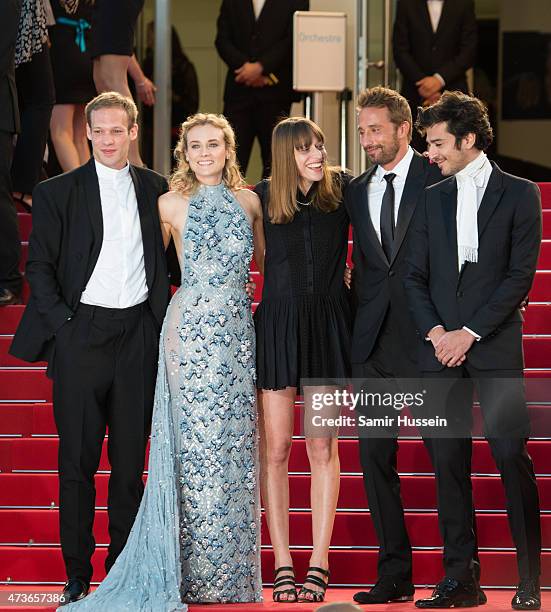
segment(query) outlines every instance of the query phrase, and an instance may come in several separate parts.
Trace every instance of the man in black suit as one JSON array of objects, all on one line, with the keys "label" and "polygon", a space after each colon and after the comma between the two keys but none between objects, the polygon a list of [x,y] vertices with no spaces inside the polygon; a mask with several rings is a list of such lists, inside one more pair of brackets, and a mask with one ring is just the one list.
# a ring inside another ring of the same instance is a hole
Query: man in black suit
[{"label": "man in black suit", "polygon": [[12,196],[11,167],[13,155],[13,137],[20,129],[17,95],[15,83],[14,63],[15,49],[21,5],[21,0],[8,0],[4,3],[2,12],[3,26],[3,34],[0,41],[0,107],[2,111],[0,115],[0,306],[20,303],[22,278],[18,268],[21,254],[21,247],[18,226],[17,216]]},{"label": "man in black suit", "polygon": [[[409,146],[412,134],[412,116],[407,101],[395,91],[380,86],[362,92],[358,99],[358,127],[360,142],[373,166],[366,172],[351,182],[346,192],[345,201],[354,230],[353,261],[353,282],[357,303],[352,342],[352,376],[360,384],[366,380],[365,391],[395,392],[400,390],[397,379],[420,378],[416,356],[417,340],[413,323],[409,315],[403,285],[405,252],[411,239],[410,222],[427,186],[441,179],[440,172]],[[368,433],[360,431],[360,454],[369,506],[380,545],[377,582],[370,592],[358,592],[353,599],[363,604],[387,603],[393,601],[411,601],[413,596],[411,547],[406,529],[400,490],[400,482],[396,467],[398,445],[397,440],[398,428],[395,420],[391,427]],[[362,407],[361,412],[370,417],[396,416],[396,412],[372,405]]]},{"label": "man in black suit", "polygon": [[237,143],[237,156],[242,172],[246,173],[255,136],[259,140],[263,166],[263,177],[268,177],[270,170],[272,129],[279,119],[288,116],[293,98],[292,78],[293,16],[295,11],[305,11],[309,9],[309,0],[223,0],[217,23],[216,47],[221,58],[228,66],[224,95],[224,107],[223,112],[235,130]]},{"label": "man in black suit", "polygon": [[65,604],[86,596],[92,574],[91,558],[96,545],[92,533],[95,501],[94,476],[98,468],[105,431],[109,427],[108,454],[111,467],[108,500],[110,544],[105,568],[108,572],[125,543],[137,511],[143,491],[142,473],[151,420],[156,374],[159,332],[169,299],[169,287],[156,199],[167,190],[166,180],[155,172],[127,164],[130,143],[137,138],[137,109],[132,100],[112,91],[97,97],[86,106],[87,129],[93,150],[93,159],[80,168],[37,185],[33,195],[33,232],[30,239],[27,273],[32,293],[10,350],[15,356],[30,361],[47,360],[54,391],[54,413],[59,436],[60,538],[68,579],[64,592]]},{"label": "man in black suit", "polygon": [[[426,133],[429,156],[449,178],[428,189],[414,220],[404,283],[411,310],[421,339],[420,364],[439,413],[460,428],[471,421],[472,396],[458,399],[449,390],[457,379],[471,379],[476,387],[485,423],[485,432],[505,487],[510,525],[517,552],[520,585],[511,603],[514,609],[537,609],[541,606],[539,582],[541,541],[538,492],[532,462],[525,447],[530,428],[523,386],[522,315],[518,308],[533,283],[541,238],[541,206],[539,190],[535,183],[504,173],[483,154],[493,138],[485,106],[477,99],[458,92],[446,92],[437,104],[419,111],[417,126]],[[471,521],[472,491],[470,480],[470,447],[457,438],[433,438],[431,443],[437,481],[440,523],[447,534],[444,549],[445,579],[437,585],[432,597],[415,602],[419,608],[442,608],[476,605],[476,586],[472,571],[475,542]]]},{"label": "man in black suit", "polygon": [[[476,57],[477,39],[477,29],[473,0],[399,0],[396,15],[393,34],[393,50],[395,62],[403,77],[402,93],[409,102],[414,117],[418,106],[435,103],[444,89],[467,91],[466,71],[473,66]],[[424,141],[417,135],[414,145],[420,149],[425,147]]]}]

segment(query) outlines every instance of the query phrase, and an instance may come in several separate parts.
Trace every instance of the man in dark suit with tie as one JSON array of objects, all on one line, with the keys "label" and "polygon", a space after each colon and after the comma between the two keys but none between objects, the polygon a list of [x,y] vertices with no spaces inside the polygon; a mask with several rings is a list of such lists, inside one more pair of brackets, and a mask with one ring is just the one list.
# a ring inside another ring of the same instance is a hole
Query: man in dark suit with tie
[{"label": "man in dark suit with tie", "polygon": [[[473,66],[476,57],[477,39],[477,29],[473,0],[398,0],[393,33],[393,50],[395,62],[403,77],[402,93],[409,102],[414,117],[418,106],[436,102],[444,89],[467,92],[466,71]],[[425,144],[418,134],[414,146],[424,148]]]},{"label": "man in dark suit with tie", "polygon": [[308,11],[310,0],[223,0],[217,23],[216,47],[220,56],[228,67],[224,93],[224,114],[230,122],[236,134],[237,146],[237,156],[242,172],[246,173],[254,140],[257,136],[260,145],[263,167],[263,177],[268,177],[270,170],[271,148],[271,132],[278,120],[288,116],[293,98],[292,74],[293,26],[293,15],[295,11]]},{"label": "man in dark suit with tie", "polygon": [[[541,541],[538,492],[532,462],[525,447],[530,428],[523,383],[522,318],[519,306],[529,291],[535,275],[542,230],[540,192],[534,183],[502,172],[497,165],[490,163],[483,152],[493,141],[486,108],[478,99],[458,92],[446,92],[438,103],[419,111],[417,126],[426,134],[429,156],[449,178],[428,189],[415,215],[404,283],[420,339],[420,365],[439,413],[468,434],[473,396],[458,398],[449,390],[458,379],[471,379],[476,387],[485,424],[485,432],[505,488],[510,525],[517,552],[520,583],[512,602],[513,609],[523,610],[540,608],[539,584]],[[455,438],[434,437],[431,442],[437,482],[440,520],[447,535],[444,545],[445,579],[437,585],[432,597],[415,602],[419,608],[444,608],[476,605],[476,583],[472,571],[476,543],[471,523],[472,489],[470,481],[470,446]]]},{"label": "man in dark suit with tie", "polygon": [[0,115],[0,306],[20,303],[22,278],[18,269],[21,252],[21,248],[16,211],[12,196],[11,167],[13,155],[13,135],[19,131],[20,123],[15,78],[14,55],[22,0],[6,0],[2,9],[3,34],[0,40],[0,107],[2,111]]},{"label": "man in dark suit with tie", "polygon": [[[352,375],[361,387],[365,380],[365,391],[400,392],[398,379],[420,378],[417,362],[417,340],[412,319],[409,315],[403,284],[405,252],[411,239],[410,226],[413,215],[423,196],[425,186],[441,179],[440,172],[409,146],[412,134],[412,116],[407,101],[395,91],[380,86],[362,92],[358,99],[358,129],[360,142],[373,166],[369,170],[352,181],[346,192],[345,201],[354,231],[353,260],[353,282],[357,305],[352,341]],[[389,428],[380,428],[369,435],[360,430],[360,454],[369,506],[379,542],[378,582],[370,591],[357,593],[354,598],[358,603],[371,604],[413,600],[411,547],[406,529],[397,470],[398,428],[395,421]],[[397,412],[372,405],[362,407],[361,412],[370,417],[396,417]]]},{"label": "man in dark suit with tie", "polygon": [[151,419],[156,375],[159,333],[169,298],[169,287],[156,199],[168,189],[164,178],[152,171],[128,165],[129,144],[137,138],[137,110],[133,101],[115,92],[105,92],[90,102],[86,109],[88,138],[92,141],[93,158],[82,167],[39,184],[33,193],[33,224],[27,268],[31,296],[9,352],[28,361],[48,360],[48,374],[53,377],[54,413],[59,436],[60,528],[61,545],[68,577],[64,592],[65,604],[86,596],[92,575],[91,558],[96,545],[92,533],[96,492],[94,485],[107,425],[109,429],[108,454],[111,467],[108,498],[110,544],[105,566],[108,571],[123,548],[138,509],[143,490],[142,475]]}]

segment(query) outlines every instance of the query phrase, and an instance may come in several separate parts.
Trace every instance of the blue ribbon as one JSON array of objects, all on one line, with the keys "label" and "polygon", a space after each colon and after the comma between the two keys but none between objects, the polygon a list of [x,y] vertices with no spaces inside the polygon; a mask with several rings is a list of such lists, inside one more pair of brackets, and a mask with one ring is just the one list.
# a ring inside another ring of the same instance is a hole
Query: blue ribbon
[{"label": "blue ribbon", "polygon": [[90,24],[87,20],[83,19],[72,19],[65,17],[59,17],[56,22],[60,24],[68,25],[75,28],[76,30],[75,42],[83,54],[86,50],[86,46],[85,31],[91,28]]}]

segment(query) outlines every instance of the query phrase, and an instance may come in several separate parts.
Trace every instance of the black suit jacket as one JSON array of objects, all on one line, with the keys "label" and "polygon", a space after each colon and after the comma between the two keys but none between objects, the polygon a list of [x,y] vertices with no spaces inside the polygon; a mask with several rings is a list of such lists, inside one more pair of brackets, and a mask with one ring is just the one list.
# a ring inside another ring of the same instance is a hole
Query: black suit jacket
[{"label": "black suit jacket", "polygon": [[19,133],[20,126],[17,93],[15,81],[15,67],[14,63],[15,49],[22,0],[3,0],[2,5],[2,34],[0,38],[0,110],[0,130],[12,133]]},{"label": "black suit jacket", "polygon": [[425,186],[440,180],[441,176],[436,166],[430,166],[422,156],[415,152],[409,170],[400,203],[393,256],[389,265],[369,215],[368,200],[368,184],[377,167],[374,166],[351,182],[346,192],[345,201],[353,227],[353,238],[354,288],[357,306],[352,341],[352,353],[351,358],[353,363],[363,363],[368,359],[374,348],[389,306],[403,314],[400,318],[404,350],[408,352],[412,362],[417,359],[417,339],[414,326],[409,314],[403,284],[405,252],[410,241],[410,225],[414,212],[422,199]]},{"label": "black suit jacket", "polygon": [[458,271],[456,219],[457,197],[456,179],[451,177],[429,188],[414,220],[407,262],[405,285],[411,310],[421,339],[420,368],[430,371],[437,371],[443,368],[434,355],[432,344],[425,340],[426,334],[436,325],[441,324],[449,331],[467,327],[483,338],[468,351],[467,358],[474,367],[481,369],[523,369],[522,338],[522,315],[518,307],[531,288],[535,273],[542,233],[541,201],[539,189],[535,183],[502,172],[494,163],[493,170],[478,212],[479,249],[477,263],[466,263]]},{"label": "black suit jacket", "polygon": [[[57,331],[77,309],[82,294],[95,267],[103,241],[103,225],[99,186],[93,158],[85,165],[39,184],[33,192],[33,228],[30,239],[26,273],[31,289],[31,295],[10,349],[11,354],[30,362],[43,360],[51,361]],[[130,171],[136,193],[144,251],[144,262],[151,310],[161,326],[169,298],[169,285],[157,204],[157,198],[167,190],[167,182],[163,177],[150,170],[130,165]]]},{"label": "black suit jacket", "polygon": [[438,73],[445,79],[445,90],[460,90],[467,93],[466,70],[473,66],[476,57],[477,37],[477,28],[473,0],[444,0],[442,12],[437,31],[433,32],[426,0],[399,0],[398,2],[393,34],[393,49],[395,61],[403,76],[402,94],[409,100],[414,108],[421,103],[415,83],[424,77]]},{"label": "black suit jacket", "polygon": [[[309,0],[266,0],[258,19],[255,19],[252,0],[223,0],[217,23],[217,33],[215,44],[221,58],[228,66],[224,95],[226,105],[244,106],[264,100],[279,100],[285,105],[290,104],[293,96],[292,81],[293,27],[293,15],[296,10],[305,11],[309,9]],[[265,75],[274,74],[279,81],[276,85],[255,88],[236,83],[234,71],[248,61],[253,62],[258,61],[262,63]]]}]

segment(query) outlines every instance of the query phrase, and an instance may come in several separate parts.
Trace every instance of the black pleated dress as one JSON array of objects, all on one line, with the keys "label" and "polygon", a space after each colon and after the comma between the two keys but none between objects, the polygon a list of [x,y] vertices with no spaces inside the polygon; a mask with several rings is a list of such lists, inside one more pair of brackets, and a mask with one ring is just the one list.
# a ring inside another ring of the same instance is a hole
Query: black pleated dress
[{"label": "black pleated dress", "polygon": [[[348,293],[343,280],[347,253],[349,218],[342,201],[335,211],[328,213],[317,210],[310,202],[317,187],[316,182],[305,197],[299,190],[296,197],[300,207],[291,223],[275,225],[269,221],[267,210],[269,194],[269,181],[263,180],[254,188],[262,201],[266,244],[265,270],[262,300],[254,315],[257,343],[257,388],[276,390],[290,386],[301,388],[301,379],[323,379],[327,385],[336,379],[349,376],[352,317]],[[351,177],[343,173],[340,178],[344,183],[343,192]]]}]

